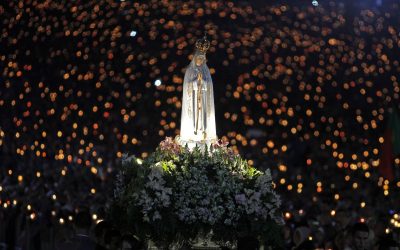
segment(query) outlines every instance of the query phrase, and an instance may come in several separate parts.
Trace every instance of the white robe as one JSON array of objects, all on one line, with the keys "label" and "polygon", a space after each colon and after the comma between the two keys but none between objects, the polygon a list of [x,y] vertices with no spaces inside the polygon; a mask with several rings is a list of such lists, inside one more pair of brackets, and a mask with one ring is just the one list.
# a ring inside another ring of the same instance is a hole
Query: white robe
[{"label": "white robe", "polygon": [[[215,114],[213,90],[213,86],[210,72],[205,60],[201,66],[197,66],[195,63],[196,54],[186,70],[184,79],[183,90],[181,124],[180,139],[182,145],[189,144],[189,147],[200,144],[209,144],[217,139],[215,120]],[[202,92],[200,100],[201,106],[198,111],[198,96],[201,90]],[[198,74],[201,73],[202,78],[199,90]],[[197,128],[197,134],[196,131],[196,126]]]}]

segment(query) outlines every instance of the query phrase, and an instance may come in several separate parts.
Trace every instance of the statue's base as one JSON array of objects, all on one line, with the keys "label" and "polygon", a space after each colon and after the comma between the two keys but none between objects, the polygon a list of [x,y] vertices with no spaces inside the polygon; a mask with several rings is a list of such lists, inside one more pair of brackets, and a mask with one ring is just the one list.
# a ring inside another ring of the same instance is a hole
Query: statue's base
[{"label": "statue's base", "polygon": [[208,150],[212,144],[217,142],[217,139],[207,139],[199,141],[191,140],[187,140],[179,138],[176,138],[177,141],[181,146],[186,147],[186,146],[191,150],[197,147],[198,148],[202,150],[204,150],[207,146]]}]

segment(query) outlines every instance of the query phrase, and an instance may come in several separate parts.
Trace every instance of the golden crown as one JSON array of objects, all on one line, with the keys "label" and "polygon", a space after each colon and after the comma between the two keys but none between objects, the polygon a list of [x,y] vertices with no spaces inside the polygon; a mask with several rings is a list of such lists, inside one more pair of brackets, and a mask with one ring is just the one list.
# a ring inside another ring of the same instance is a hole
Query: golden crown
[{"label": "golden crown", "polygon": [[201,39],[197,40],[195,45],[197,50],[203,53],[206,53],[207,51],[210,47],[210,41],[208,41],[206,36],[205,36]]}]

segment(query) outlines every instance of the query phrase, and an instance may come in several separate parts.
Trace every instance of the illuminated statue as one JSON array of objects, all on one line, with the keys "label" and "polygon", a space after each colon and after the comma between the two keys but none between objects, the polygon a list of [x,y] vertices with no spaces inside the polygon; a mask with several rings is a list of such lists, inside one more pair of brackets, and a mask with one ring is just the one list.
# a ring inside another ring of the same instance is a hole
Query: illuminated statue
[{"label": "illuminated statue", "polygon": [[183,146],[187,144],[190,148],[200,144],[209,144],[217,140],[216,132],[213,87],[210,71],[206,64],[206,53],[210,46],[210,42],[205,37],[202,39],[197,41],[195,53],[191,62],[186,70],[184,79],[183,88],[182,108],[180,141]]}]

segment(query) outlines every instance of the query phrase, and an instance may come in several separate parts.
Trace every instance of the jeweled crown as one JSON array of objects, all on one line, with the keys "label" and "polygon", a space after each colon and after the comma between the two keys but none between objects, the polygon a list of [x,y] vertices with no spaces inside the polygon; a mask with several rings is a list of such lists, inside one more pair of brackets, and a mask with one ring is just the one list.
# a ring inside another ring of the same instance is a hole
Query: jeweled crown
[{"label": "jeweled crown", "polygon": [[197,50],[203,53],[206,53],[207,51],[210,47],[210,41],[208,41],[206,35],[201,39],[197,40],[195,45]]}]

